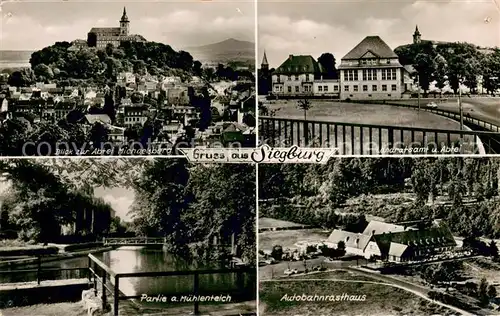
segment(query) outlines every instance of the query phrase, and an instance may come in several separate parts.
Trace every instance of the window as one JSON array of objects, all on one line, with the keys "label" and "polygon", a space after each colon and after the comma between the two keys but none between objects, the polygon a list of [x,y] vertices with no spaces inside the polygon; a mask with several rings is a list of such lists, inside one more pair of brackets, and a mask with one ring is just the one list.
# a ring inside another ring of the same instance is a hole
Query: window
[{"label": "window", "polygon": [[391,94],[388,94],[388,97],[391,97]]},{"label": "window", "polygon": [[348,70],[345,72],[344,79],[347,81],[357,81],[358,79],[358,71],[356,70]]},{"label": "window", "polygon": [[288,86],[288,92],[291,93],[292,91],[292,87],[290,86]]},{"label": "window", "polygon": [[297,92],[298,94],[299,90],[299,86],[296,86],[295,88],[295,92]]},{"label": "window", "polygon": [[306,74],[306,81],[310,81],[310,75],[308,74]]},{"label": "window", "polygon": [[293,80],[291,79],[291,75],[288,75],[288,81],[289,81]]},{"label": "window", "polygon": [[368,97],[371,97],[373,95],[369,94],[368,93]]},{"label": "window", "polygon": [[377,78],[376,69],[364,69],[363,72],[363,81],[366,81],[377,80]]},{"label": "window", "polygon": [[363,59],[361,63],[363,64],[361,65],[366,65],[367,63],[366,59]]},{"label": "window", "polygon": [[299,80],[299,76],[297,75],[295,75],[295,81],[298,81]]},{"label": "window", "polygon": [[322,92],[322,90],[323,86],[318,86],[318,91],[321,92]]},{"label": "window", "polygon": [[368,86],[367,85],[363,85],[363,91],[368,91]]},{"label": "window", "polygon": [[347,85],[345,86],[344,87],[344,91],[349,91],[349,86]]},{"label": "window", "polygon": [[385,85],[382,85],[382,91],[387,91],[387,85],[383,84]]},{"label": "window", "polygon": [[323,88],[325,92],[328,92],[328,86],[326,85],[325,84],[324,88]]},{"label": "window", "polygon": [[356,85],[352,88],[354,88],[354,92],[358,92],[358,87],[359,89],[358,85]]},{"label": "window", "polygon": [[392,91],[396,91],[397,89],[397,87],[394,83],[391,87]]},{"label": "window", "polygon": [[377,85],[372,85],[372,91],[377,91]]},{"label": "window", "polygon": [[339,86],[335,85],[334,87],[334,91],[338,92],[339,88]]},{"label": "window", "polygon": [[390,64],[391,62],[388,58],[386,62],[388,64]]}]

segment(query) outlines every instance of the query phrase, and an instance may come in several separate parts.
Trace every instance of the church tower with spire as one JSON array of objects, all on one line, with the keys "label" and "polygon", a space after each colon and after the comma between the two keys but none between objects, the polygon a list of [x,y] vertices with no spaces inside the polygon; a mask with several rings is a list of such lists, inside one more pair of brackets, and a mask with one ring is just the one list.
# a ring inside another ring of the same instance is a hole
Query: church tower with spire
[{"label": "church tower with spire", "polygon": [[265,50],[264,53],[263,59],[261,65],[261,70],[262,72],[266,72],[266,74],[269,70],[269,66]]},{"label": "church tower with spire", "polygon": [[123,36],[128,36],[129,34],[129,26],[130,22],[127,16],[126,12],[126,8],[124,6],[123,11],[123,13],[120,22],[120,35]]},{"label": "church tower with spire", "polygon": [[421,35],[418,29],[418,25],[416,25],[415,31],[413,35],[413,44],[419,44],[421,41]]}]

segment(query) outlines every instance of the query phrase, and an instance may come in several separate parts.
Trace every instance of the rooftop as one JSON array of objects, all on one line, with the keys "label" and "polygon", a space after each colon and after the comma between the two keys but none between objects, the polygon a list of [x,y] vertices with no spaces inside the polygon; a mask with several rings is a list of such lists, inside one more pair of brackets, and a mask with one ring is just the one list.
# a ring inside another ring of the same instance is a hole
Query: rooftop
[{"label": "rooftop", "polygon": [[390,47],[378,36],[367,36],[341,59],[359,59],[369,52],[379,58],[399,58]]}]

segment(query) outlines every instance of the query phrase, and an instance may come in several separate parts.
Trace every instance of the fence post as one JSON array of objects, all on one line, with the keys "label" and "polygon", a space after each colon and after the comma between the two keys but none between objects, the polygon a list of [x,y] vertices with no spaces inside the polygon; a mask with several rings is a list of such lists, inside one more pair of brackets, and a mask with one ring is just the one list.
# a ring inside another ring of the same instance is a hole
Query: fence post
[{"label": "fence post", "polygon": [[102,277],[102,293],[101,297],[102,301],[102,311],[104,312],[106,309],[107,302],[106,291],[106,282],[107,274],[105,270],[103,268]]},{"label": "fence post", "polygon": [[89,255],[88,258],[88,268],[87,270],[88,274],[88,278],[90,284],[91,281],[91,263],[92,261]]},{"label": "fence post", "polygon": [[195,298],[194,307],[194,315],[198,315],[200,314],[199,309],[198,294],[199,296],[199,274],[196,272],[194,275],[194,294]]},{"label": "fence post", "polygon": [[40,285],[41,281],[41,257],[39,254],[37,257],[37,284]]},{"label": "fence post", "polygon": [[118,316],[118,312],[119,296],[119,277],[117,274],[114,279],[115,279],[114,290],[114,303],[113,301],[114,316]]}]

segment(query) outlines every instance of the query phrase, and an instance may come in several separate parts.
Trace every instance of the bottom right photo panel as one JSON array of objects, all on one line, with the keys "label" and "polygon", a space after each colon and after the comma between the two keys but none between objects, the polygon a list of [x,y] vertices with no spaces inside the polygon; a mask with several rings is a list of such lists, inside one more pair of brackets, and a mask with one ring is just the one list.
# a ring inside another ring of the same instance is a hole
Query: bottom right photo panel
[{"label": "bottom right photo panel", "polygon": [[279,316],[334,315],[500,315],[500,169],[500,158],[336,158],[323,165],[293,164],[271,164],[259,165],[259,217],[258,221],[259,283],[259,315]]}]

